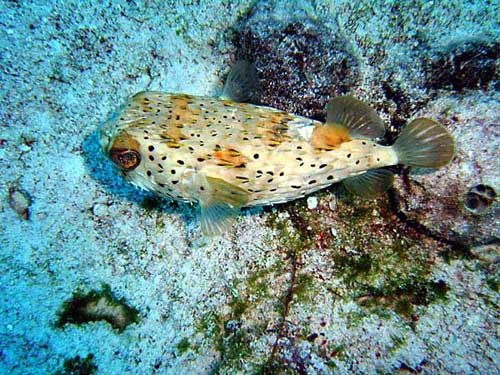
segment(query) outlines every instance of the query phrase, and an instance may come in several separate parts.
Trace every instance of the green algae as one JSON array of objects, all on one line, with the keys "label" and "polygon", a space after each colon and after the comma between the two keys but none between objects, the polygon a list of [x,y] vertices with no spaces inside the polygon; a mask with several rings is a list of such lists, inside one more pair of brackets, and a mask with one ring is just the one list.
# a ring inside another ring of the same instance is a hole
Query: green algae
[{"label": "green algae", "polygon": [[[397,218],[384,197],[374,200],[367,201],[351,195],[342,189],[338,189],[338,197],[335,211],[330,210],[326,202],[331,194],[327,191],[317,194],[319,202],[317,210],[307,210],[302,199],[287,206],[288,220],[280,220],[277,214],[271,214],[268,223],[278,234],[278,242],[290,247],[293,254],[299,254],[307,248],[320,247],[329,251],[332,262],[331,273],[344,282],[344,287],[337,291],[344,297],[356,301],[362,306],[383,316],[390,316],[386,313],[391,310],[403,316],[412,316],[415,305],[427,305],[437,300],[445,298],[448,287],[443,280],[434,281],[430,279],[433,253],[440,245],[433,240],[407,226]],[[331,235],[331,228],[336,231]],[[321,237],[321,241],[313,240]],[[314,284],[309,287],[314,290]]]},{"label": "green algae", "polygon": [[188,338],[182,338],[177,344],[176,346],[177,352],[181,355],[188,351],[191,347],[191,346],[190,342]]},{"label": "green algae", "polygon": [[118,299],[112,292],[109,285],[103,285],[100,291],[94,290],[84,293],[79,290],[75,291],[70,299],[64,302],[60,310],[57,314],[58,318],[55,324],[57,328],[62,328],[68,324],[74,324],[78,325],[101,320],[108,322],[111,326],[119,332],[122,332],[128,325],[139,322],[139,312],[135,308],[129,307],[124,298]]},{"label": "green algae", "polygon": [[[203,334],[206,340],[218,351],[220,356],[211,373],[231,373],[242,369],[243,364],[251,359],[254,353],[251,346],[252,342],[266,333],[268,318],[259,318],[254,315],[259,308],[270,300],[269,287],[276,276],[284,272],[284,262],[278,261],[268,267],[256,270],[244,279],[235,281],[230,288],[230,297],[227,303],[229,313],[222,314],[213,311],[205,314],[197,321],[196,327],[198,332]],[[260,365],[255,364],[255,369]]]},{"label": "green algae", "polygon": [[303,303],[312,303],[315,295],[315,280],[313,276],[309,274],[305,273],[299,273],[296,278],[294,287],[293,285],[294,302]]},{"label": "green algae", "polygon": [[93,360],[94,358],[93,354],[88,354],[84,359],[77,355],[76,357],[64,360],[63,366],[63,370],[60,370],[54,373],[54,375],[93,375],[97,371],[98,367],[94,364]]},{"label": "green algae", "polygon": [[487,278],[486,281],[486,283],[491,290],[498,293],[499,291],[500,293],[500,280],[499,280],[495,278]]},{"label": "green algae", "polygon": [[162,198],[152,195],[146,195],[140,202],[140,206],[148,213],[155,211],[160,209],[163,202]]}]

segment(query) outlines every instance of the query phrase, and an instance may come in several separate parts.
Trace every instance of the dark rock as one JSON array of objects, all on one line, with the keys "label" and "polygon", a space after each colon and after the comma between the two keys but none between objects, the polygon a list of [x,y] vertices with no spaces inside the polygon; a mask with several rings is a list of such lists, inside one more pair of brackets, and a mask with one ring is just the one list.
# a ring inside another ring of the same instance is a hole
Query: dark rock
[{"label": "dark rock", "polygon": [[444,51],[438,52],[436,56],[429,61],[424,63],[426,78],[426,86],[433,89],[451,88],[454,90],[461,91],[465,89],[488,89],[491,87],[498,87],[500,82],[499,78],[500,74],[500,45],[497,43],[489,43],[482,41],[470,41],[461,44],[457,44],[450,46]]},{"label": "dark rock", "polygon": [[258,71],[262,89],[260,103],[276,108],[315,119],[324,120],[326,114],[324,109],[328,100],[334,96],[347,93],[357,83],[359,72],[358,62],[348,51],[346,41],[339,35],[334,35],[326,28],[307,19],[296,20],[279,24],[275,22],[252,22],[251,18],[235,29],[233,40],[236,48],[236,58],[253,61]]}]

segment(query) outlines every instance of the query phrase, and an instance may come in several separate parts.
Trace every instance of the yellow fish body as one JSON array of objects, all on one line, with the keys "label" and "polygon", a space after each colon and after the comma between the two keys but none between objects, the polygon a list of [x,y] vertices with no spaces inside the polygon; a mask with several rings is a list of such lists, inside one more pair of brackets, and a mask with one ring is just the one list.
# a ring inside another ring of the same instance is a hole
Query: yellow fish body
[{"label": "yellow fish body", "polygon": [[447,131],[433,120],[420,118],[407,125],[394,146],[382,146],[371,140],[384,135],[384,125],[376,112],[365,104],[351,97],[338,97],[331,100],[327,108],[327,120],[325,124],[268,107],[238,102],[253,83],[247,80],[256,73],[243,73],[252,67],[244,63],[236,66],[231,73],[222,98],[205,97],[157,92],[142,92],[135,95],[109,120],[100,128],[100,139],[103,150],[129,181],[136,185],[166,197],[200,204],[202,229],[205,234],[217,234],[227,229],[236,210],[241,207],[279,203],[299,198],[342,180],[352,192],[370,197],[384,191],[391,186],[394,177],[390,171],[380,168],[401,163],[425,167],[436,167],[446,164],[454,154],[453,140]]}]

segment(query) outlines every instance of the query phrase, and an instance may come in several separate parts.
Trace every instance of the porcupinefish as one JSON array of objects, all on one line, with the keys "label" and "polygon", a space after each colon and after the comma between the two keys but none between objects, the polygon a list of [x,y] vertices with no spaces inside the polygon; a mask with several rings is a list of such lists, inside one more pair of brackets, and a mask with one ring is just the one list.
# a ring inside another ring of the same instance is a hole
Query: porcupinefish
[{"label": "porcupinefish", "polygon": [[137,93],[100,128],[99,135],[102,148],[127,181],[165,197],[188,202],[198,202],[201,208],[201,230],[206,235],[219,234],[227,230],[239,208],[243,207],[281,203],[299,198],[340,181],[353,193],[370,198],[387,190],[393,184],[393,173],[383,167],[401,164],[412,166],[436,168],[448,164],[454,153],[454,142],[447,130],[431,119],[418,118],[408,123],[392,146],[383,146],[374,141],[385,134],[384,123],[375,110],[353,97],[343,96],[332,98],[327,105],[327,119],[325,123],[264,106],[246,103],[257,90],[256,73],[252,64],[241,62],[233,66],[220,98],[150,91]]}]

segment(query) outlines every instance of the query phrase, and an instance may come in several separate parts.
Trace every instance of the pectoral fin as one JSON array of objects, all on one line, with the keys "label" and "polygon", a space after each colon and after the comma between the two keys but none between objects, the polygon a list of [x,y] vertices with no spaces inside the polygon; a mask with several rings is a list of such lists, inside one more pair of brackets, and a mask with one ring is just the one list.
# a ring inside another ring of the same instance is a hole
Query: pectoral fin
[{"label": "pectoral fin", "polygon": [[211,236],[219,235],[230,229],[232,223],[235,217],[238,213],[238,209],[246,204],[249,199],[249,194],[246,190],[242,189],[237,186],[219,178],[205,176],[202,180],[200,186],[203,192],[200,197],[201,217],[201,228],[204,235]]},{"label": "pectoral fin", "polygon": [[258,99],[259,85],[257,72],[254,65],[246,61],[238,61],[232,68],[227,78],[221,98],[221,99],[230,100],[236,102],[244,102],[257,104]]},{"label": "pectoral fin", "polygon": [[373,198],[388,190],[392,186],[394,179],[393,173],[385,169],[374,169],[353,177],[350,177],[342,181],[347,189],[352,193],[365,198]]}]

